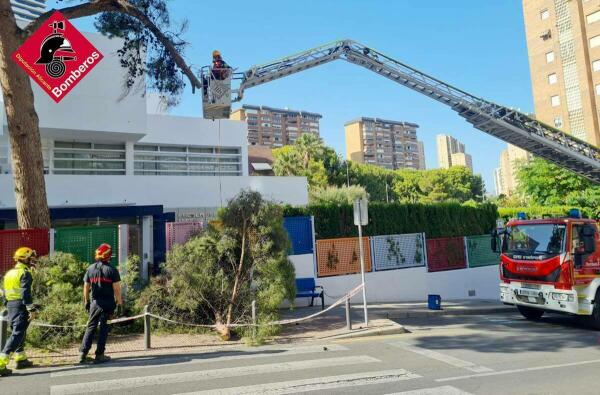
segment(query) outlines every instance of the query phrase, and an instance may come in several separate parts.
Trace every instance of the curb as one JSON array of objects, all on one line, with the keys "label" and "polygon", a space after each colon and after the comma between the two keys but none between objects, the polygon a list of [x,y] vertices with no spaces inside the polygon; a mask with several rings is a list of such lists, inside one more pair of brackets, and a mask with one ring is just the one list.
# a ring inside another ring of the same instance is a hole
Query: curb
[{"label": "curb", "polygon": [[456,316],[475,315],[498,314],[515,311],[514,306],[498,306],[498,307],[475,309],[456,309],[424,311],[400,312],[385,313],[380,316],[389,319],[416,318],[443,316]]},{"label": "curb", "polygon": [[391,325],[383,327],[368,329],[358,329],[354,331],[347,333],[332,336],[328,337],[320,338],[320,340],[325,340],[323,339],[333,340],[368,337],[390,335],[407,333],[408,331],[403,327],[405,326],[395,323],[391,324]]}]

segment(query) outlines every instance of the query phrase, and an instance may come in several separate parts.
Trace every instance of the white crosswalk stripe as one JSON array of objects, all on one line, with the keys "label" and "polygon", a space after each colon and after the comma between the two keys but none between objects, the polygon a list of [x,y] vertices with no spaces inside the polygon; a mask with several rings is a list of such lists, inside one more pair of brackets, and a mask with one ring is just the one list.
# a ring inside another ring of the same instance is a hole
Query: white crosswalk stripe
[{"label": "white crosswalk stripe", "polygon": [[474,395],[470,393],[459,389],[452,386],[442,386],[438,387],[426,388],[414,390],[409,391],[393,393],[385,395]]},{"label": "white crosswalk stripe", "polygon": [[431,350],[424,348],[413,346],[406,343],[400,342],[395,342],[391,345],[398,347],[403,348],[414,353],[424,356],[428,358],[434,359],[444,363],[471,371],[477,373],[491,372],[494,370],[483,366],[477,365],[471,362],[459,359],[446,354],[441,353]]},{"label": "white crosswalk stripe", "polygon": [[280,382],[247,386],[192,392],[178,395],[275,395],[314,391],[322,391],[326,390],[369,385],[390,383],[419,378],[422,377],[403,369],[395,369],[381,371],[321,377],[301,380],[295,380]]},{"label": "white crosswalk stripe", "polygon": [[160,360],[160,365],[156,363],[154,358],[146,358],[142,360],[122,361],[116,360],[108,366],[98,367],[81,367],[75,369],[71,368],[52,372],[51,378],[74,376],[119,372],[131,370],[158,368],[166,364],[170,366],[182,366],[195,364],[214,363],[241,360],[267,358],[315,353],[336,352],[349,350],[345,346],[334,344],[326,345],[327,351],[324,351],[324,345],[314,345],[290,347],[286,348],[278,347],[262,347],[256,351],[244,352],[234,355],[194,358],[187,360],[183,357],[171,358],[162,356]]},{"label": "white crosswalk stripe", "polygon": [[[154,375],[150,376],[122,378],[51,386],[50,391],[51,395],[61,395],[109,391],[122,391],[126,389],[200,381],[205,380],[273,373],[292,372],[299,370],[337,367],[381,362],[379,360],[369,356],[363,355],[359,356],[352,356],[272,363],[260,365],[253,365],[194,371],[178,373]],[[410,373],[402,370],[402,373],[396,373],[395,380]],[[378,372],[377,376],[382,375]]]}]

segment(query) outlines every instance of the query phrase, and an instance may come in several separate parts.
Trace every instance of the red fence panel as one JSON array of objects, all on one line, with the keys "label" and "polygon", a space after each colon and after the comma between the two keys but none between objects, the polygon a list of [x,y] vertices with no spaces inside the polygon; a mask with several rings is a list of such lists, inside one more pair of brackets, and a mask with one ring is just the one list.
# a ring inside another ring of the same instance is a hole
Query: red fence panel
[{"label": "red fence panel", "polygon": [[15,251],[20,247],[25,246],[36,250],[38,256],[48,255],[49,251],[49,229],[27,229],[25,230],[0,230],[0,276],[3,276],[8,270],[14,266],[13,256]]},{"label": "red fence panel", "polygon": [[464,242],[464,237],[454,237],[452,238],[429,239],[426,241],[427,245],[427,263],[428,271],[431,272],[466,268],[467,266]]},{"label": "red fence panel", "polygon": [[167,222],[166,225],[166,234],[167,244],[166,242],[167,251],[169,251],[177,244],[183,244],[187,242],[192,236],[202,231],[204,228],[203,222]]}]

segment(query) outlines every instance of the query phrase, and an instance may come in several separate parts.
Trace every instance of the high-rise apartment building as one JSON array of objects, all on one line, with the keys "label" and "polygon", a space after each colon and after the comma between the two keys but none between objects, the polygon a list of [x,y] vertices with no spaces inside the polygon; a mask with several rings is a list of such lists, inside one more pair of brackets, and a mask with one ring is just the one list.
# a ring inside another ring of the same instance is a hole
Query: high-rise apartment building
[{"label": "high-rise apartment building", "polygon": [[347,159],[356,162],[370,164],[389,169],[399,169],[403,168],[424,169],[425,163],[424,150],[417,139],[417,131],[418,125],[413,123],[387,120],[375,118],[362,117],[345,123],[346,155]]},{"label": "high-rise apartment building", "polygon": [[463,166],[469,168],[472,172],[472,159],[471,155],[465,153],[465,145],[453,137],[448,135],[437,135],[436,138],[437,145],[438,163],[440,168],[447,169],[454,166]]},{"label": "high-rise apartment building", "polygon": [[506,194],[504,188],[502,175],[502,171],[501,167],[494,169],[494,180],[495,194],[497,195]]},{"label": "high-rise apartment building", "polygon": [[31,21],[35,19],[45,12],[46,10],[45,0],[10,0],[14,15],[17,20]]},{"label": "high-rise apartment building", "polygon": [[523,0],[523,7],[532,84],[536,117],[541,121],[571,134],[594,145],[600,144],[599,112],[598,101],[600,97],[600,3],[595,0]]},{"label": "high-rise apartment building", "polygon": [[248,144],[264,146],[275,148],[292,144],[303,134],[309,133],[319,137],[319,120],[323,117],[320,114],[302,111],[297,111],[260,106],[244,105],[240,109],[233,111],[230,118],[234,120],[246,121],[248,125]]},{"label": "high-rise apartment building", "polygon": [[507,148],[501,152],[500,163],[501,192],[498,194],[512,195],[516,190],[518,186],[518,179],[517,174],[520,166],[530,161],[532,157],[530,153],[513,145],[509,144]]},{"label": "high-rise apartment building", "polygon": [[422,141],[417,141],[418,145],[419,159],[419,170],[424,170],[426,169],[425,156],[425,152],[424,145]]}]

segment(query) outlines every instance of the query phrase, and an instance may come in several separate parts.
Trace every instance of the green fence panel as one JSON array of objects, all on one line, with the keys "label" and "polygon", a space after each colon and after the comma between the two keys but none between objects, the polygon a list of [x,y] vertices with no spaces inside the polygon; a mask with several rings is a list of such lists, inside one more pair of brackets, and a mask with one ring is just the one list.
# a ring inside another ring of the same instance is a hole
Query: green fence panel
[{"label": "green fence panel", "polygon": [[119,248],[118,225],[112,225],[108,226],[69,227],[55,229],[54,244],[54,250],[72,254],[84,262],[93,263],[95,250],[101,243],[107,243],[111,245],[113,252],[111,263],[113,267],[118,267],[118,252]]},{"label": "green fence panel", "polygon": [[481,235],[479,236],[467,236],[467,250],[469,267],[479,267],[499,264],[500,257],[499,253],[496,253],[491,250],[491,235]]}]

